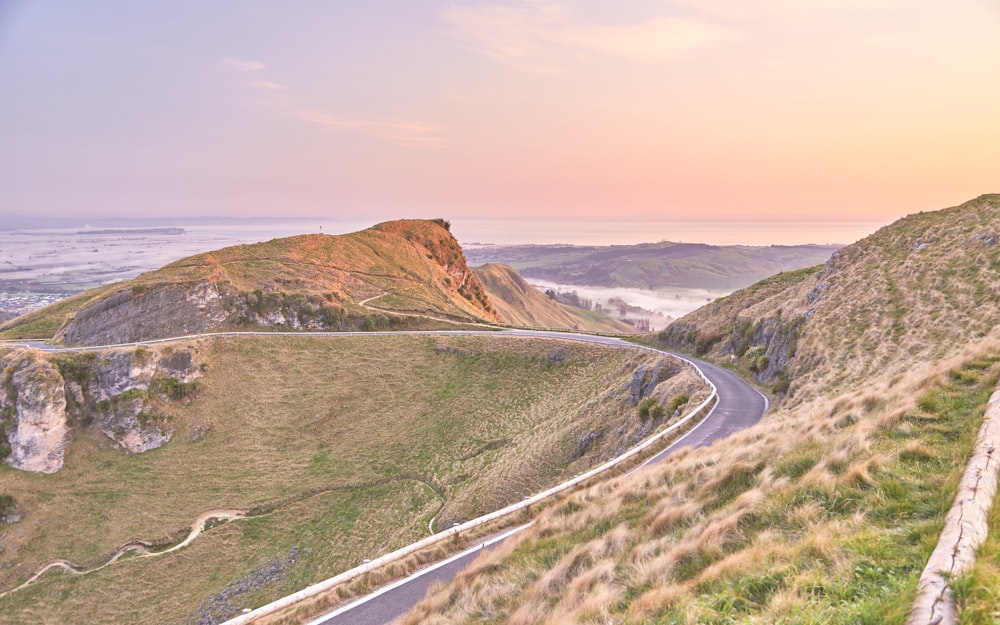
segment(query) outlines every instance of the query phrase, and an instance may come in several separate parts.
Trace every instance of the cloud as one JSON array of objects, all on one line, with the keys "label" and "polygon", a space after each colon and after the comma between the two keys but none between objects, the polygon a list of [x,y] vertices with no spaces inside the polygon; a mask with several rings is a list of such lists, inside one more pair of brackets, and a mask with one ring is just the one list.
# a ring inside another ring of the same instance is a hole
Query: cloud
[{"label": "cloud", "polygon": [[241,73],[245,73],[250,74],[265,69],[266,65],[260,62],[248,60],[244,60],[229,58],[223,58],[222,61],[225,65],[232,69]]},{"label": "cloud", "polygon": [[241,74],[247,75],[247,85],[254,89],[270,93],[267,97],[261,96],[258,103],[271,111],[278,111],[281,115],[321,126],[333,132],[366,134],[379,140],[403,146],[420,147],[430,147],[441,146],[445,144],[437,128],[426,124],[345,118],[333,113],[304,106],[294,101],[285,85],[270,80],[255,80],[256,74],[267,67],[264,63],[256,61],[225,58],[221,61],[229,68]]},{"label": "cloud", "polygon": [[575,46],[625,58],[636,62],[656,64],[670,62],[691,52],[736,39],[736,34],[727,28],[696,20],[676,18],[657,18],[642,23],[624,26],[595,26],[571,28],[554,34],[556,40]]},{"label": "cloud", "polygon": [[250,84],[255,87],[264,89],[282,91],[286,89],[286,87],[277,83],[268,81],[255,81]]},{"label": "cloud", "polygon": [[562,53],[594,52],[649,64],[667,63],[687,54],[736,39],[739,35],[729,28],[700,17],[678,17],[656,16],[630,24],[613,25],[580,23],[563,4],[526,0],[522,0],[514,5],[468,6],[452,6],[441,13],[441,19],[448,24],[456,38],[492,57],[526,67],[552,67],[553,58]]},{"label": "cloud", "polygon": [[559,11],[552,7],[541,6],[536,3],[525,3],[529,6],[510,7],[500,6],[466,7],[458,6],[451,7],[442,12],[441,17],[452,26],[455,36],[495,58],[502,59],[522,58],[538,54],[544,50],[546,39],[546,32],[556,25]]},{"label": "cloud", "polygon": [[440,137],[438,129],[426,124],[406,122],[390,122],[374,120],[351,119],[325,112],[313,110],[293,111],[293,116],[303,121],[321,126],[333,132],[360,132],[376,136],[384,140],[401,145],[431,147],[445,145],[444,140]]},{"label": "cloud", "polygon": [[835,11],[874,10],[902,5],[901,0],[718,0],[672,0],[675,5],[689,8],[706,15],[730,19],[769,19],[792,20],[811,17]]}]

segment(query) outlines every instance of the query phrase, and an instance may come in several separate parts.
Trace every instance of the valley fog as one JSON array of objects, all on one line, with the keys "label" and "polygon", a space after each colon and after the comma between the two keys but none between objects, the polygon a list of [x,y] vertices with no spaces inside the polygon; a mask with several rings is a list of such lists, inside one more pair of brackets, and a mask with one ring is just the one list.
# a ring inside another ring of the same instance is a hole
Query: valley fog
[{"label": "valley fog", "polygon": [[732,292],[728,290],[694,289],[674,287],[652,290],[590,286],[568,285],[532,278],[528,278],[528,283],[544,292],[553,291],[562,295],[575,293],[585,308],[589,305],[589,309],[596,310],[598,305],[604,310],[598,310],[614,317],[622,317],[620,309],[622,301],[628,306],[627,315],[628,319],[648,319],[652,331],[660,330],[674,320],[687,314],[716,299]]}]

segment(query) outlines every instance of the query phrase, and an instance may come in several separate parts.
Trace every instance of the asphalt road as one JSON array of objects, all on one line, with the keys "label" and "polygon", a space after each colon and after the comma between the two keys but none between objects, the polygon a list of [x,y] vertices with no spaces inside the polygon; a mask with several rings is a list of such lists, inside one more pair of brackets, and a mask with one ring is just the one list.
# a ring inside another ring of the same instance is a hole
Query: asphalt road
[{"label": "asphalt road", "polygon": [[661,460],[681,448],[706,446],[731,434],[756,424],[768,409],[769,404],[766,397],[730,370],[699,360],[684,356],[688,360],[698,366],[717,388],[719,401],[706,419],[666,449],[643,464],[650,464]]},{"label": "asphalt road", "polygon": [[[423,598],[432,584],[438,581],[449,581],[468,566],[479,555],[508,537],[504,536],[491,545],[483,545],[458,555],[434,567],[420,571],[408,578],[361,598],[309,623],[309,625],[384,625],[406,612]],[[702,361],[682,356],[696,365],[717,388],[719,400],[708,416],[697,426],[666,449],[648,460],[644,465],[660,461],[675,451],[687,447],[702,447],[759,422],[768,407],[768,401],[761,393],[746,383],[731,371]],[[600,337],[586,337],[592,342],[621,346],[622,341]]]}]

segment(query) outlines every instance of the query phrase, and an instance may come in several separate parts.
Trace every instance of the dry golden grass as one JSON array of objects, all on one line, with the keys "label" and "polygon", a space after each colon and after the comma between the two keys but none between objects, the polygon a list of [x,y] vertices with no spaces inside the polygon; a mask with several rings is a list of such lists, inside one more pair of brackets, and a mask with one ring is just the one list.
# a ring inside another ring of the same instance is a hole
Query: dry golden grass
[{"label": "dry golden grass", "polygon": [[[759,425],[703,451],[680,453],[658,466],[595,486],[544,512],[528,532],[430,596],[400,623],[546,622],[685,623],[728,622],[901,623],[914,591],[917,576],[937,537],[981,414],[981,407],[1000,374],[1000,341],[989,339],[953,348],[944,359],[877,377],[863,388],[818,396],[772,414]],[[585,601],[575,591],[586,587],[606,600],[600,607]]]},{"label": "dry golden grass", "polygon": [[[919,366],[932,366],[960,346],[982,340],[997,331],[1000,305],[1000,195],[987,195],[947,210],[911,215],[840,251],[824,268],[781,274],[719,300],[681,319],[671,341],[696,348],[695,334],[710,357],[733,363],[751,373],[742,351],[759,347],[770,354],[768,367],[758,376],[764,385],[778,387],[784,375],[791,383],[783,400],[791,405],[836,392],[848,392],[866,385],[873,376],[888,388],[900,376]],[[768,336],[768,329],[777,326],[798,337]]]},{"label": "dry golden grass", "polygon": [[[635,368],[657,358],[641,352],[568,342],[507,337],[370,336],[318,338],[296,337],[204,340],[197,345],[198,360],[207,364],[199,393],[188,405],[172,408],[175,437],[161,449],[132,456],[111,448],[100,433],[87,429],[77,432],[60,473],[42,476],[0,466],[0,492],[14,496],[23,520],[0,526],[2,586],[7,589],[54,557],[89,565],[102,564],[116,547],[135,538],[168,540],[181,536],[198,513],[215,508],[274,511],[210,529],[190,546],[166,557],[128,559],[83,577],[52,572],[25,589],[0,600],[0,623],[69,622],[74,614],[88,613],[93,623],[148,622],[153,610],[163,610],[157,622],[182,623],[221,589],[297,548],[295,563],[285,563],[283,576],[237,597],[241,604],[256,606],[426,536],[428,520],[437,515],[439,528],[521,499],[524,493],[553,485],[607,457],[643,429],[626,389]],[[589,431],[601,432],[600,442],[575,459],[579,439]],[[117,601],[107,601],[111,587]]]}]

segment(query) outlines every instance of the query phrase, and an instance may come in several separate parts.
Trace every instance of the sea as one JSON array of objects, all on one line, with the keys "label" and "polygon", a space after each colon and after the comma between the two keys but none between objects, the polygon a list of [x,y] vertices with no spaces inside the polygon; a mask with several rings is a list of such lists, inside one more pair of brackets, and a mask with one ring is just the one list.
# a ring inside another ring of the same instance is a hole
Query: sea
[{"label": "sea", "polygon": [[[754,245],[848,244],[868,236],[886,223],[877,221],[755,220],[705,221],[622,221],[573,219],[553,220],[513,220],[451,219],[451,231],[461,245],[526,245],[530,244],[603,245],[627,245],[665,241],[722,245]],[[219,236],[244,243],[308,232],[340,234],[358,231],[371,226],[376,222],[348,221],[323,222],[298,220],[286,222],[249,223],[238,225],[208,226],[184,226],[189,232]]]}]

